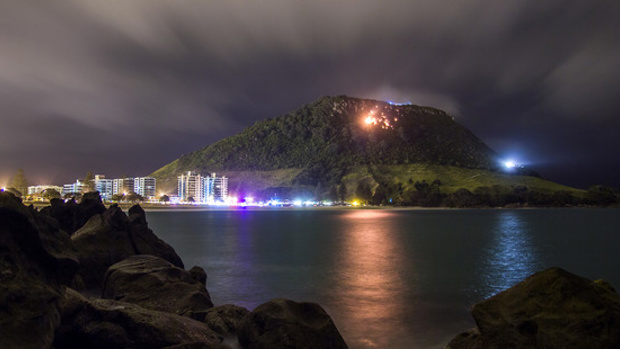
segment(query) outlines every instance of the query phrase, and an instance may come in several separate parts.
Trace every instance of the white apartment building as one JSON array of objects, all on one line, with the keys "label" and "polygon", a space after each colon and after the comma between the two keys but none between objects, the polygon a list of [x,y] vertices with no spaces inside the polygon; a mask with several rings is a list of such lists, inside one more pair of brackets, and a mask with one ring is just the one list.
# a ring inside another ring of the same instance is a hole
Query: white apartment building
[{"label": "white apartment building", "polygon": [[133,182],[134,188],[134,192],[140,195],[145,198],[152,198],[156,196],[156,179],[151,177],[136,177]]},{"label": "white apartment building", "polygon": [[[115,179],[106,179],[104,175],[98,173],[92,181],[94,184],[94,190],[98,191],[102,199],[109,200],[116,194],[125,194],[136,193],[145,198],[152,198],[156,197],[156,179],[152,177],[142,177]],[[77,194],[83,192],[85,185],[83,180],[78,179],[75,183],[66,184],[61,187],[57,186],[49,185],[29,186],[28,191],[29,195],[40,193],[47,189],[55,189],[63,195],[70,194]]]},{"label": "white apartment building", "polygon": [[113,194],[113,179],[105,179],[105,175],[97,174],[94,180],[94,187],[96,191],[98,191],[102,199],[106,200],[111,198]]},{"label": "white apartment building", "polygon": [[202,177],[203,187],[203,201],[206,203],[210,203],[208,204],[214,203],[213,191],[214,187],[214,182],[211,177]]},{"label": "white apartment building", "polygon": [[190,171],[178,177],[178,194],[180,201],[188,201],[190,197],[193,198],[194,202],[211,204],[218,202],[225,202],[228,197],[228,178],[223,176],[217,178],[216,173],[212,173],[211,176],[203,177],[199,174]]},{"label": "white apartment building", "polygon": [[216,173],[211,173],[213,174],[209,177],[211,184],[211,188],[212,186],[210,198],[211,197],[213,202],[225,202],[228,197],[228,178],[224,176],[220,177],[216,177]]},{"label": "white apartment building", "polygon": [[84,186],[84,182],[78,179],[75,183],[67,184],[63,185],[62,194],[64,195],[71,194],[75,194],[82,193]]},{"label": "white apartment building", "polygon": [[114,179],[113,182],[113,190],[112,188],[113,195],[120,194],[129,194],[133,192],[134,192],[134,178],[123,178],[121,179]]},{"label": "white apartment building", "polygon": [[191,171],[187,172],[178,177],[178,195],[181,201],[187,201],[191,198],[196,202],[204,202],[204,182],[202,176]]},{"label": "white apartment building", "polygon": [[38,194],[46,190],[51,189],[55,190],[62,194],[63,190],[63,187],[51,185],[39,185],[35,186],[29,186],[28,189],[28,195]]}]

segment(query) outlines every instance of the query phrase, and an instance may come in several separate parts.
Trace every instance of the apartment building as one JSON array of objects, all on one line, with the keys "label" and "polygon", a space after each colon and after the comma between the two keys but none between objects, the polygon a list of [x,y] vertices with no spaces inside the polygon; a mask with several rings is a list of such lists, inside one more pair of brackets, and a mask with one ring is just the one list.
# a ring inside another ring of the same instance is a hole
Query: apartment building
[{"label": "apartment building", "polygon": [[187,172],[178,177],[178,194],[180,201],[191,201],[190,198],[192,198],[194,202],[201,203],[211,204],[219,202],[225,202],[228,197],[228,178],[223,176],[218,178],[214,172],[210,176],[204,177],[191,171]]},{"label": "apartment building", "polygon": [[28,195],[38,194],[41,193],[46,190],[52,189],[57,191],[60,193],[64,192],[63,191],[63,187],[51,185],[39,185],[35,186],[29,186],[28,189]]},{"label": "apartment building", "polygon": [[156,179],[151,177],[135,177],[134,180],[134,192],[140,195],[145,198],[154,197],[156,196]]},{"label": "apartment building", "polygon": [[113,182],[113,195],[120,194],[120,195],[127,194],[134,192],[134,178],[121,178],[119,179],[114,179]]},{"label": "apartment building", "polygon": [[188,173],[184,173],[180,176],[178,176],[178,195],[181,201],[185,201],[204,202],[204,182],[202,176],[191,171],[186,172]]},{"label": "apartment building", "polygon": [[98,174],[94,178],[94,186],[95,190],[99,192],[102,199],[107,200],[111,198],[113,194],[113,179],[106,179],[104,175]]}]

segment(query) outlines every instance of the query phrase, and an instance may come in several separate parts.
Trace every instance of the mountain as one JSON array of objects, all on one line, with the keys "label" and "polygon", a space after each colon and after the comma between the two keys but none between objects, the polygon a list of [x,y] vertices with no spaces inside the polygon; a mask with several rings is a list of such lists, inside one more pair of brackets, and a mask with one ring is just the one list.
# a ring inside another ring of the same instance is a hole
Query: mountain
[{"label": "mountain", "polygon": [[[440,180],[448,191],[464,187],[472,190],[485,184],[494,183],[515,187],[534,181],[538,187],[554,186],[541,179],[502,173],[497,154],[466,128],[459,124],[448,114],[435,108],[412,105],[397,105],[381,101],[338,96],[322,98],[285,115],[259,122],[239,133],[179,158],[151,174],[157,178],[159,189],[175,192],[177,175],[183,172],[194,171],[205,174],[215,172],[228,176],[230,190],[239,195],[290,195],[302,193],[307,196],[337,199],[354,197],[360,185],[367,187],[367,195],[375,193],[381,187],[400,185],[400,192],[413,188],[415,182]],[[522,168],[514,170],[532,176],[530,171]],[[559,186],[554,190],[571,189]]]}]

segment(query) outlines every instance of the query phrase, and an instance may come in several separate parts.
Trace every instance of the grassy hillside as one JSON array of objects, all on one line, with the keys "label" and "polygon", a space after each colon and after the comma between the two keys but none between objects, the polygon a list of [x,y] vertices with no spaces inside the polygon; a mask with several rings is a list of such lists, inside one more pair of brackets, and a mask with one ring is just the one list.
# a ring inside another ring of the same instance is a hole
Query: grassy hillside
[{"label": "grassy hillside", "polygon": [[582,191],[546,180],[539,177],[531,176],[526,176],[497,172],[493,172],[485,170],[460,168],[452,166],[446,166],[427,164],[415,164],[411,165],[379,166],[371,166],[372,173],[380,178],[393,182],[408,183],[411,178],[414,182],[425,180],[429,182],[436,180],[440,180],[442,184],[441,187],[443,193],[451,193],[462,188],[472,191],[480,187],[489,187],[498,185],[513,188],[520,186],[525,186],[531,189],[549,193],[561,190],[565,190],[575,193],[581,193]]},{"label": "grassy hillside", "polygon": [[360,166],[344,176],[336,194],[338,200],[355,201],[376,204],[470,207],[475,206],[502,206],[512,204],[522,205],[551,206],[577,205],[586,203],[588,192],[561,185],[538,177],[495,172],[479,169],[469,169],[452,166],[425,164],[412,164],[408,165],[392,165]]}]

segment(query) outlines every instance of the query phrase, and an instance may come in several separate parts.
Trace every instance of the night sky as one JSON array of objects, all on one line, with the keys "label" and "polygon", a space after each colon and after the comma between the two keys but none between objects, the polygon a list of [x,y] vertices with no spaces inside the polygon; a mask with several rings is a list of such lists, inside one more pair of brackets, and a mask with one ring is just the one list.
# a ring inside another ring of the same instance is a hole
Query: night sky
[{"label": "night sky", "polygon": [[89,170],[112,177],[146,175],[176,158],[238,132],[265,118],[279,116],[326,95],[345,95],[427,105],[446,110],[499,153],[529,167],[560,183],[583,187],[596,183],[620,187],[620,1],[498,1],[494,0],[466,1],[309,1],[235,0],[217,1],[95,0],[55,1],[3,0],[0,4],[0,185],[6,184],[18,168],[23,168],[30,184],[64,184],[83,177]]}]

